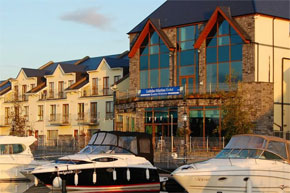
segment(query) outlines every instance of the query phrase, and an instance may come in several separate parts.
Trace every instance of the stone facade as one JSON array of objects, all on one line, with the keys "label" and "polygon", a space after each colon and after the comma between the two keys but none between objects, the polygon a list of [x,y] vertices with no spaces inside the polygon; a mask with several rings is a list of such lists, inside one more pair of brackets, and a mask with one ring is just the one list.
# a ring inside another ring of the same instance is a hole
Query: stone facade
[{"label": "stone facade", "polygon": [[[274,98],[273,83],[259,83],[255,82],[255,47],[253,43],[243,44],[243,83],[239,85],[238,89],[241,92],[246,105],[245,110],[250,111],[250,118],[256,125],[254,133],[271,134],[273,127],[273,104]],[[135,95],[134,100],[126,104],[117,104],[116,109],[120,112],[124,112],[128,111],[136,113],[136,131],[145,131],[144,121],[145,115],[145,108],[172,107],[178,107],[178,128],[183,128],[184,126],[182,116],[185,111],[189,114],[189,107],[198,106],[220,106],[222,103],[219,93],[206,94],[206,43],[204,40],[199,49],[199,73],[198,71],[199,92],[185,99],[181,96],[172,97],[172,96],[162,100],[141,99]],[[130,60],[130,92],[136,94],[140,84],[139,77],[139,51],[137,51],[135,55]],[[255,35],[255,24],[253,15],[243,16],[235,18],[235,20],[250,38],[250,41],[254,41]],[[170,53],[170,82],[171,86],[178,86],[177,65],[177,51],[176,51]],[[175,27],[167,28],[162,30],[167,36],[171,43],[177,47],[177,28]],[[199,24],[199,28],[203,28],[206,23]],[[130,40],[133,40],[136,34],[130,35]],[[188,129],[189,122],[187,122],[187,127]]]}]

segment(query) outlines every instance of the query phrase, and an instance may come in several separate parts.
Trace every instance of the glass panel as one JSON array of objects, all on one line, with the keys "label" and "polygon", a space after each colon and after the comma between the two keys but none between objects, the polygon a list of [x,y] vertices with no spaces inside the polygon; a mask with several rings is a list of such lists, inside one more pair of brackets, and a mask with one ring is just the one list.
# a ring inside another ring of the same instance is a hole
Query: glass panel
[{"label": "glass panel", "polygon": [[146,112],[146,118],[145,123],[152,123],[152,112]]},{"label": "glass panel", "polygon": [[194,64],[194,50],[190,50],[186,51],[180,52],[180,65],[182,66],[186,65],[190,65]]},{"label": "glass panel", "polygon": [[267,148],[270,152],[271,151],[284,158],[287,158],[286,150],[286,146],[285,143],[276,141],[270,141]]},{"label": "glass panel", "polygon": [[231,77],[232,81],[237,82],[242,80],[242,62],[232,62],[231,65]]},{"label": "glass panel", "polygon": [[229,61],[229,46],[221,46],[219,47],[218,48],[218,61],[220,62],[224,62]]},{"label": "glass panel", "polygon": [[191,130],[191,136],[198,137],[202,137],[203,135],[203,111],[193,110],[191,110],[189,114],[189,122]]},{"label": "glass panel", "polygon": [[169,50],[166,45],[160,45],[160,53],[168,53],[169,51]]},{"label": "glass panel", "polygon": [[229,23],[225,20],[223,21],[221,21],[223,22],[219,24],[219,35],[229,34]]},{"label": "glass panel", "polygon": [[140,56],[140,70],[147,70],[148,68],[148,56],[147,55],[145,56]]},{"label": "glass panel", "polygon": [[154,44],[159,44],[159,38],[158,34],[154,31],[155,32],[151,33],[150,43],[151,45]]},{"label": "glass panel", "polygon": [[138,153],[137,148],[137,141],[136,137],[127,136],[125,137],[121,136],[123,137],[119,137],[119,142],[118,144],[119,146],[124,148],[125,149],[129,150],[134,153],[136,154]]},{"label": "glass panel", "polygon": [[150,55],[150,69],[154,69],[159,68],[159,55]]},{"label": "glass panel", "polygon": [[142,138],[140,139],[139,140],[140,153],[150,153],[150,148],[146,148],[149,147],[150,147],[150,139],[143,138],[145,139]]},{"label": "glass panel", "polygon": [[13,154],[16,154],[20,153],[24,151],[24,147],[20,144],[13,144]]},{"label": "glass panel", "polygon": [[186,26],[188,27],[184,27],[180,28],[180,41],[190,40],[194,39],[194,26]]},{"label": "glass panel", "polygon": [[163,54],[161,55],[160,56],[160,68],[168,68],[169,66],[169,55],[167,54]]},{"label": "glass panel", "polygon": [[187,90],[188,88],[188,94],[190,94],[194,93],[194,79],[192,78],[188,78],[188,85]]},{"label": "glass panel", "polygon": [[239,45],[232,45],[231,48],[231,58],[232,62],[234,60],[242,60],[242,47],[243,45],[241,44],[237,44]]},{"label": "glass panel", "polygon": [[217,79],[217,64],[208,64],[207,67],[207,91],[211,91],[209,92],[215,91]]},{"label": "glass panel", "polygon": [[217,133],[219,126],[219,110],[206,110],[205,113],[205,135],[208,136],[212,137],[214,136],[218,136],[218,131]]},{"label": "glass panel", "polygon": [[144,71],[140,71],[140,88],[143,89],[148,88],[148,71],[146,70]]},{"label": "glass panel", "polygon": [[116,146],[117,144],[117,136],[109,133],[108,132],[103,143],[105,145],[112,145]]},{"label": "glass panel", "polygon": [[159,87],[159,70],[151,70],[150,73],[150,86],[151,88],[155,88]]},{"label": "glass panel", "polygon": [[107,133],[99,133],[95,142],[93,143],[96,144],[102,144],[103,141],[106,134]]},{"label": "glass panel", "polygon": [[206,62],[209,63],[216,63],[217,61],[217,48],[215,47],[211,48],[207,48],[206,51]]},{"label": "glass panel", "polygon": [[158,54],[159,52],[159,46],[157,45],[155,46],[150,46],[150,54]]},{"label": "glass panel", "polygon": [[239,35],[231,35],[231,44],[239,44],[243,43],[243,41],[240,37]]},{"label": "glass panel", "polygon": [[148,44],[148,34],[142,43],[142,46],[147,46]]},{"label": "glass panel", "polygon": [[233,35],[238,33],[234,30],[234,27],[233,29],[230,25],[230,33]]},{"label": "glass panel", "polygon": [[93,143],[95,140],[97,136],[97,134],[94,134],[91,138],[88,144],[93,144]]},{"label": "glass panel", "polygon": [[148,46],[144,47],[141,47],[140,50],[141,55],[147,55],[148,53]]},{"label": "glass panel", "polygon": [[160,69],[160,77],[163,77],[161,78],[160,79],[160,87],[168,87],[169,85],[169,70],[168,68],[166,69]]},{"label": "glass panel", "polygon": [[230,40],[229,37],[230,36],[226,36],[222,37],[219,37],[218,40],[218,45],[229,45]]},{"label": "glass panel", "polygon": [[181,42],[180,45],[181,50],[186,50],[195,48],[192,46],[194,45],[194,41],[188,41],[184,42]]},{"label": "glass panel", "polygon": [[151,134],[152,134],[152,126],[151,125],[147,125],[145,128],[146,133]]},{"label": "glass panel", "polygon": [[218,46],[217,45],[217,39],[215,38],[208,38],[207,41],[207,46],[212,47]]},{"label": "glass panel", "polygon": [[217,24],[215,24],[208,36],[209,37],[213,37],[217,35],[217,32],[216,34],[217,31],[216,32],[217,29]]},{"label": "glass panel", "polygon": [[180,67],[180,76],[194,75],[194,66],[192,65],[193,66]]},{"label": "glass panel", "polygon": [[234,138],[233,136],[227,145],[226,145],[225,149],[232,149],[236,148],[243,149],[260,149],[265,147],[266,142],[263,138],[254,136],[234,136]]},{"label": "glass panel", "polygon": [[229,63],[220,63],[219,66],[219,83],[228,83],[229,81]]}]

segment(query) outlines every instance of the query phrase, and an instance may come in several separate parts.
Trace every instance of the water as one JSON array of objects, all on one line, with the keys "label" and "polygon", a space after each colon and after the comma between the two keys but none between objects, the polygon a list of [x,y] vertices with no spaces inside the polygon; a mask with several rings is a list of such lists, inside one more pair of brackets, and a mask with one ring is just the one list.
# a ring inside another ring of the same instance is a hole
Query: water
[{"label": "water", "polygon": [[[37,185],[39,186],[35,187],[33,182],[0,182],[0,193],[61,193],[61,191],[53,191],[49,189],[42,185]],[[169,192],[170,193],[187,193],[185,192],[178,192],[174,191],[174,192],[169,191]],[[162,191],[159,193],[168,193],[168,192]],[[79,190],[78,193],[80,193]],[[87,192],[86,190],[85,192]]]}]

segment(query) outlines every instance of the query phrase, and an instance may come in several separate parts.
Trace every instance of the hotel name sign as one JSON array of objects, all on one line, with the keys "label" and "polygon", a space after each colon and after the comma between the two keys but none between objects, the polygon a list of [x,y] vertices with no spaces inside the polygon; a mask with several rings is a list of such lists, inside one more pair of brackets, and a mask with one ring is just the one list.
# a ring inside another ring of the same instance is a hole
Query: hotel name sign
[{"label": "hotel name sign", "polygon": [[184,87],[177,86],[175,87],[164,87],[156,88],[142,89],[138,91],[139,98],[140,97],[148,97],[163,96],[174,95],[178,95],[182,94],[183,88]]}]

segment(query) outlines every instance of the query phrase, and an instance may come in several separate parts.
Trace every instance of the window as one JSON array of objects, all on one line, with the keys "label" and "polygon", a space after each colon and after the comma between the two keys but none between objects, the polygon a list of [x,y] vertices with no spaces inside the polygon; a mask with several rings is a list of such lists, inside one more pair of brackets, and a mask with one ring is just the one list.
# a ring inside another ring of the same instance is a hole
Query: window
[{"label": "window", "polygon": [[50,121],[56,121],[56,105],[50,105]]},{"label": "window", "polygon": [[91,117],[90,122],[92,123],[96,123],[97,121],[97,102],[91,102],[90,108],[91,106],[90,119]]},{"label": "window", "polygon": [[169,50],[157,33],[151,29],[151,30],[147,36],[144,40],[140,48],[140,57],[139,61],[140,65],[140,89],[150,88],[167,87],[169,86]]},{"label": "window", "polygon": [[107,101],[106,104],[106,120],[114,118],[113,117],[113,101]]},{"label": "window", "polygon": [[92,95],[98,95],[98,78],[92,78]]},{"label": "window", "polygon": [[193,48],[193,46],[195,42],[198,37],[199,33],[198,25],[190,25],[192,26],[187,26],[179,28],[177,28],[177,42],[179,47],[177,54],[178,75],[179,79],[179,84],[184,87],[185,87],[185,90],[186,94],[190,94],[198,92],[198,70],[199,72],[198,63],[199,65],[198,58],[198,52],[197,50]]},{"label": "window", "polygon": [[44,110],[43,105],[38,105],[38,121],[43,121],[43,114]]},{"label": "window", "polygon": [[114,83],[115,83],[120,80],[121,76],[119,75],[115,76],[114,77]]},{"label": "window", "polygon": [[22,99],[23,101],[27,101],[28,99],[28,98],[25,94],[27,91],[27,85],[22,85]]},{"label": "window", "polygon": [[40,100],[45,100],[47,96],[47,90],[45,90],[41,93]]},{"label": "window", "polygon": [[49,98],[54,98],[54,82],[49,82]]},{"label": "window", "polygon": [[10,112],[10,108],[9,107],[5,107],[5,120],[4,121],[5,125],[8,125],[9,121]]},{"label": "window", "polygon": [[31,89],[35,88],[35,84],[31,84],[30,87],[31,85]]},{"label": "window", "polygon": [[63,104],[63,123],[69,123],[69,104]]},{"label": "window", "polygon": [[207,91],[210,92],[220,90],[228,90],[231,83],[236,83],[242,80],[242,51],[243,41],[233,28],[229,24],[227,21],[222,18],[218,18],[218,21],[213,28],[209,34],[206,40],[206,71]]},{"label": "window", "polygon": [[109,77],[104,77],[103,80],[103,95],[108,95],[109,93]]},{"label": "window", "polygon": [[14,88],[14,100],[17,101],[18,101],[19,92],[18,89],[18,85],[15,85]]},{"label": "window", "polygon": [[48,130],[47,133],[47,145],[50,146],[55,146],[57,145],[58,131],[56,130]]},{"label": "window", "polygon": [[29,106],[24,106],[24,116],[27,121],[29,120]]},{"label": "window", "polygon": [[61,98],[65,98],[64,89],[64,82],[63,81],[59,81],[58,84],[58,97]]},{"label": "window", "polygon": [[78,103],[78,120],[84,120],[84,103]]},{"label": "window", "polygon": [[74,82],[74,80],[68,80],[68,87],[72,85]]}]

